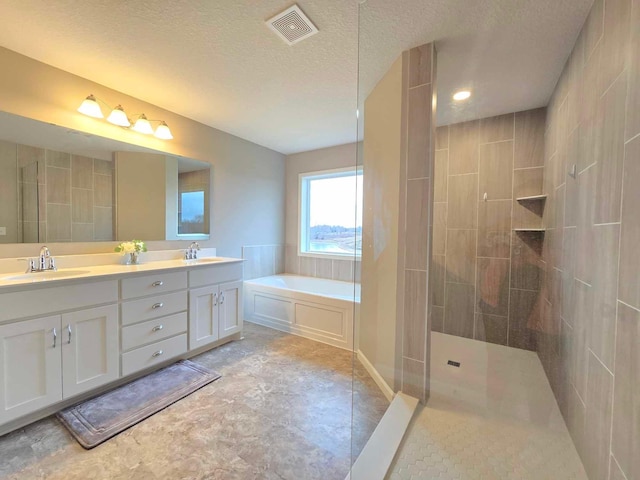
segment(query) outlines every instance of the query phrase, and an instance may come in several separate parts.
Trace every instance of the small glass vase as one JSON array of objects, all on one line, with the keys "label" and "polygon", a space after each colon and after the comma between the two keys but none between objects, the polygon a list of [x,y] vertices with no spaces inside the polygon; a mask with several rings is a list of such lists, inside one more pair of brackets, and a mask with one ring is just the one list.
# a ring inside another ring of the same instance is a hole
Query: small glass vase
[{"label": "small glass vase", "polygon": [[136,265],[140,263],[140,253],[138,252],[132,252],[127,254],[126,264],[129,265]]}]

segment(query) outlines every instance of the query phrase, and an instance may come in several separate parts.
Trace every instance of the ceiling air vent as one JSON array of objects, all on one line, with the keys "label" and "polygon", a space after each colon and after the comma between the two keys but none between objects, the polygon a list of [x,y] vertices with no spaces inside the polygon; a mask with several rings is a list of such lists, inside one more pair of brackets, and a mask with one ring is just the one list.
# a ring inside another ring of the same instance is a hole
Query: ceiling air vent
[{"label": "ceiling air vent", "polygon": [[293,45],[317,33],[318,29],[296,4],[270,19],[265,23],[284,41],[289,45]]}]

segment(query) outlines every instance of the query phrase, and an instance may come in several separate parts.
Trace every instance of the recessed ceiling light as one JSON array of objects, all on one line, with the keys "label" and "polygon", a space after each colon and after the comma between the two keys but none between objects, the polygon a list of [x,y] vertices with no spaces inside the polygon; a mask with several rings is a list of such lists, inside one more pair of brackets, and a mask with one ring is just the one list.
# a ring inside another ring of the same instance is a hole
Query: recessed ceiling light
[{"label": "recessed ceiling light", "polygon": [[468,99],[471,95],[471,92],[466,90],[456,92],[453,96],[454,101],[460,101]]}]

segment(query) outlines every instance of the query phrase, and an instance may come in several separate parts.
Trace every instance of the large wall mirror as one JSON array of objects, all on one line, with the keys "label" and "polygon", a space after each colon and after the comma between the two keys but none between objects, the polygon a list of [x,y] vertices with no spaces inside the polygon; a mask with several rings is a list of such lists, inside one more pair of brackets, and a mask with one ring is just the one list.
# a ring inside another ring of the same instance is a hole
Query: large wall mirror
[{"label": "large wall mirror", "polygon": [[23,243],[113,241],[136,239],[149,240],[208,240],[211,226],[213,170],[209,163],[175,156],[6,113],[0,111],[0,244]]}]

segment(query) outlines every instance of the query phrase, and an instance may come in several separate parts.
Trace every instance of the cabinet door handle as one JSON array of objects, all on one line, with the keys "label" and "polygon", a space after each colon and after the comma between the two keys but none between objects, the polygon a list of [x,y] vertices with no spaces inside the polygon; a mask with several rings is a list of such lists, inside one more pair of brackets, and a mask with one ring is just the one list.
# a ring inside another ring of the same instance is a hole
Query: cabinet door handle
[{"label": "cabinet door handle", "polygon": [[159,331],[163,329],[163,325],[161,324],[159,325],[158,325],[154,327],[153,327],[152,331],[155,332]]},{"label": "cabinet door handle", "polygon": [[213,301],[214,299],[213,305],[216,306],[218,305],[218,297],[217,293],[214,293],[213,296]]},{"label": "cabinet door handle", "polygon": [[71,344],[72,334],[71,325],[69,324],[67,325],[68,339],[68,344]]},{"label": "cabinet door handle", "polygon": [[53,343],[52,347],[55,348],[56,348],[57,339],[57,335],[56,328],[54,327],[52,332],[53,336]]},{"label": "cabinet door handle", "polygon": [[157,304],[152,305],[152,309],[156,309],[161,308],[163,307],[163,303],[161,302],[159,303],[155,303]]},{"label": "cabinet door handle", "polygon": [[163,350],[159,350],[155,352],[152,355],[152,357],[158,357],[162,355],[163,354]]},{"label": "cabinet door handle", "polygon": [[224,294],[221,293],[220,296],[220,302],[221,306],[223,304],[225,299]]},{"label": "cabinet door handle", "polygon": [[152,287],[156,287],[163,286],[163,281],[156,281],[152,283]]}]

